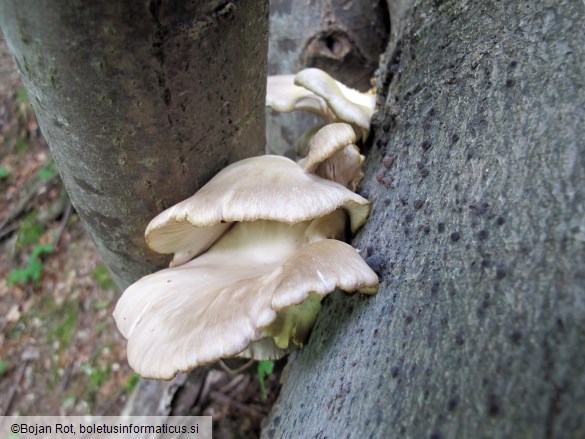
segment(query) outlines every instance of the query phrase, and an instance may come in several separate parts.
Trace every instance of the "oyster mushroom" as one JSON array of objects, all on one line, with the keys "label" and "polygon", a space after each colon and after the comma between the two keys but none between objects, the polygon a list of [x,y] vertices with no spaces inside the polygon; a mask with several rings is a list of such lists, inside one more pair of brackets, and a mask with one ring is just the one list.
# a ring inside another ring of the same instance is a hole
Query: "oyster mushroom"
[{"label": "oyster mushroom", "polygon": [[321,298],[336,289],[374,293],[378,283],[377,277],[354,249],[346,243],[328,237],[342,236],[346,213],[341,208],[324,217],[291,225],[284,223],[263,220],[237,223],[204,254],[179,267],[166,269],[145,277],[128,288],[118,303],[114,315],[119,329],[128,340],[128,357],[130,365],[142,376],[159,379],[170,379],[180,371],[187,371],[223,358],[241,355],[262,359],[280,358],[291,347],[303,344],[319,310]]},{"label": "oyster mushroom", "polygon": [[[286,157],[262,156],[237,162],[221,171],[193,196],[160,214],[151,221],[146,232],[147,243],[157,252],[175,254],[171,268],[146,276],[129,287],[118,302],[114,314],[119,330],[128,340],[128,356],[131,366],[144,377],[170,379],[180,371],[187,371],[226,357],[249,356],[258,359],[277,359],[296,346],[302,346],[318,313],[322,297],[337,289],[375,293],[378,282],[377,277],[354,248],[341,241],[349,231],[354,232],[365,222],[371,205],[365,199],[339,184],[319,177]],[[311,169],[336,155],[336,148],[320,144],[328,153],[315,150],[307,168]]]},{"label": "oyster mushroom", "polygon": [[363,93],[350,88],[335,80],[322,70],[315,68],[311,68],[300,71],[297,75],[278,75],[268,77],[266,105],[279,112],[288,112],[298,110],[305,110],[313,112],[324,118],[327,123],[338,122],[345,122],[354,126],[363,140],[368,136],[371,118],[375,108],[375,95],[370,93]]},{"label": "oyster mushroom", "polygon": [[194,195],[161,213],[150,222],[145,233],[148,245],[156,252],[166,254],[175,253],[171,266],[178,266],[207,250],[234,222],[266,220],[292,224],[324,216],[340,208],[348,212],[350,229],[354,232],[363,225],[369,213],[370,205],[367,200],[338,184],[307,172],[296,163],[285,157],[267,155],[243,160],[228,166],[220,172]]}]

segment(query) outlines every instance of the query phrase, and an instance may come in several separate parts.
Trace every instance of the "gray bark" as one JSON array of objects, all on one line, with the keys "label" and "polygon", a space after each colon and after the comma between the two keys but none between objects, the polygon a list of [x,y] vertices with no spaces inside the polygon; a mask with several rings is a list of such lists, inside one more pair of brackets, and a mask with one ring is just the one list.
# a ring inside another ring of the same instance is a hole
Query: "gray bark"
[{"label": "gray bark", "polygon": [[[265,438],[516,437],[520,438],[585,437],[585,143],[585,56],[585,9],[583,1],[454,1],[418,0],[407,10],[383,68],[379,84],[387,97],[375,121],[375,132],[363,186],[374,206],[371,218],[354,243],[381,274],[381,285],[376,297],[336,294],[326,301],[307,346],[287,365],[281,396],[262,432]],[[387,154],[395,158],[390,170],[383,166],[382,157]]]},{"label": "gray bark", "polygon": [[87,2],[63,0],[0,0],[0,25],[18,65],[41,128],[49,144],[72,202],[121,288],[144,275],[167,264],[169,259],[153,253],[146,247],[143,234],[148,221],[160,211],[189,196],[228,163],[263,153],[265,146],[264,106],[266,66],[268,1],[172,0]]}]

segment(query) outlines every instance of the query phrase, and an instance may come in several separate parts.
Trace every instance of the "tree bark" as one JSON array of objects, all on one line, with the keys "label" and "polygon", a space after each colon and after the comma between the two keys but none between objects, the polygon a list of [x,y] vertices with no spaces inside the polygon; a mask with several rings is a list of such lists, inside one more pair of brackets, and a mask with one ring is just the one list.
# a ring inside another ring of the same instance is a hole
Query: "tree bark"
[{"label": "tree bark", "polygon": [[146,247],[143,234],[148,221],[162,210],[191,195],[217,172],[231,162],[262,153],[265,147],[264,103],[266,70],[268,1],[171,0],[88,2],[61,0],[0,0],[0,25],[18,65],[41,128],[49,144],[72,202],[121,288],[168,263],[168,258],[153,253]]},{"label": "tree bark", "polygon": [[[401,30],[386,56],[380,79],[383,104],[375,120],[373,144],[363,186],[374,206],[372,216],[354,243],[382,275],[379,293],[374,297],[336,294],[325,303],[307,346],[287,366],[281,396],[262,432],[264,437],[358,438],[423,437],[585,437],[585,217],[584,77],[585,13],[583,1],[486,2],[420,0],[413,3],[400,22]],[[390,170],[381,161],[386,154],[394,159]]]}]

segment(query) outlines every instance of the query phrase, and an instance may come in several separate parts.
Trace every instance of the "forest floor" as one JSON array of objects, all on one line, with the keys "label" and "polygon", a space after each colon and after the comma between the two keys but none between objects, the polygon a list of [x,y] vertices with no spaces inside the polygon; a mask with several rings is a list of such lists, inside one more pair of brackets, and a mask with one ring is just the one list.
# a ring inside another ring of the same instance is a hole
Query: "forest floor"
[{"label": "forest floor", "polygon": [[[126,360],[126,342],[118,332],[111,314],[120,293],[72,207],[33,114],[27,95],[5,43],[0,38],[0,415],[119,415],[140,378],[129,367]],[[258,378],[253,374],[234,376],[224,372],[214,371],[207,376],[206,393],[198,396],[198,415],[214,415],[214,438],[252,438],[258,436],[261,422],[270,409],[278,391],[278,373],[267,377],[268,397],[263,397]]]}]

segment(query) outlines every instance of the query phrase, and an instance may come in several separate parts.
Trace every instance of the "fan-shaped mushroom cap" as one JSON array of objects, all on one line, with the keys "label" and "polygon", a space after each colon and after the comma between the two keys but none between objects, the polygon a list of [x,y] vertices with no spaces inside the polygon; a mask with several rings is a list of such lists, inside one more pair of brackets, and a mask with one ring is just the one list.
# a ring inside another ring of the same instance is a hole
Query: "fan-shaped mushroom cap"
[{"label": "fan-shaped mushroom cap", "polygon": [[146,240],[151,248],[160,253],[175,253],[174,266],[179,265],[202,253],[226,231],[232,222],[267,220],[293,224],[326,215],[340,208],[348,212],[352,232],[357,230],[365,221],[369,213],[370,206],[367,200],[336,183],[305,172],[299,165],[287,158],[276,156],[261,156],[240,161],[229,166],[220,172],[194,195],[161,213],[151,221],[146,230]]},{"label": "fan-shaped mushroom cap", "polygon": [[368,93],[363,93],[345,86],[320,69],[311,68],[300,71],[297,75],[284,75],[268,76],[266,105],[279,112],[287,112],[297,110],[307,110],[319,114],[329,123],[334,122],[346,122],[356,127],[359,131],[361,137],[365,139],[368,134],[371,120],[375,107],[375,95]]},{"label": "fan-shaped mushroom cap", "polygon": [[313,173],[325,179],[334,181],[354,191],[363,176],[361,168],[364,158],[354,144],[356,140],[355,132],[351,126],[345,123],[333,123],[323,127],[312,137],[309,143],[309,154],[297,163],[308,172]]},{"label": "fan-shaped mushroom cap", "polygon": [[361,129],[362,138],[366,138],[368,134],[371,120],[375,107],[375,96],[371,94],[363,93],[347,87],[334,79],[322,70],[315,68],[310,68],[301,71],[295,77],[294,83],[311,91],[326,101],[329,108],[336,116],[337,120],[349,123],[358,127]]},{"label": "fan-shaped mushroom cap", "polygon": [[[313,242],[318,236],[335,237],[343,232],[334,224],[343,224],[338,217],[346,215],[341,209],[331,215],[333,223],[320,219],[290,225],[268,221],[245,222],[236,224],[206,253],[182,266],[163,270],[140,279],[126,290],[117,305],[114,314],[119,330],[128,340],[128,358],[131,366],[145,378],[170,379],[180,371],[188,371],[198,366],[243,353],[274,356],[287,349],[289,340],[297,344],[303,343],[316,315],[313,308],[319,306],[320,298],[338,288],[349,292],[359,290],[373,294],[379,280],[353,247],[333,239],[325,239]],[[301,319],[294,315],[296,306],[303,303],[310,295],[314,296],[303,311]],[[321,224],[311,227],[313,221]],[[290,309],[293,314],[285,314]],[[260,342],[250,347],[254,341]]]},{"label": "fan-shaped mushroom cap", "polygon": [[328,122],[332,122],[336,120],[335,114],[329,109],[325,100],[303,87],[298,86],[294,84],[295,75],[276,75],[274,76],[269,76],[267,80],[267,85],[266,106],[271,107],[274,111],[281,112],[290,112],[298,110],[304,110],[313,112],[321,116]]}]

